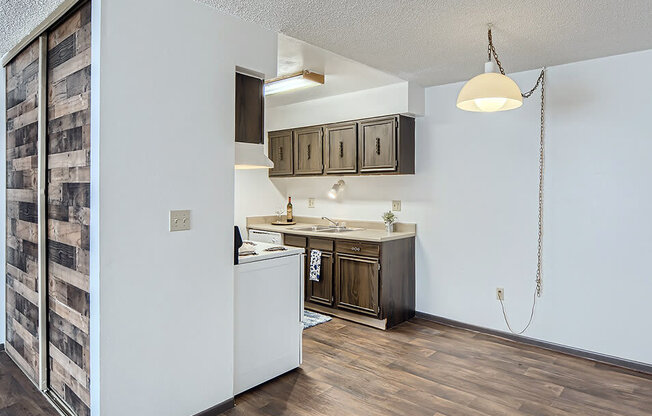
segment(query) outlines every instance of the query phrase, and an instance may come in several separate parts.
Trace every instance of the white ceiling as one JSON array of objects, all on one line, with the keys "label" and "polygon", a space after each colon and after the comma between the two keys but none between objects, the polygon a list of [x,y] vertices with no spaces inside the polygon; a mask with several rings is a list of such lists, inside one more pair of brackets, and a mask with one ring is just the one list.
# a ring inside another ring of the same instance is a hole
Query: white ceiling
[{"label": "white ceiling", "polygon": [[[494,38],[500,56],[508,72],[517,71],[652,48],[652,0],[355,0],[337,1],[309,0],[197,0],[223,11],[379,69],[407,80],[415,81],[424,86],[436,85],[466,79],[480,71],[486,56],[486,22],[495,23]],[[56,7],[63,0],[0,0],[0,54],[4,54]]]},{"label": "white ceiling", "polygon": [[518,71],[652,48],[652,0],[357,0],[335,1],[311,0],[199,0],[220,10],[331,51],[424,86],[436,85],[466,79],[482,71],[486,55],[486,23],[495,23],[494,40],[500,57],[508,72]]},{"label": "white ceiling", "polygon": [[290,93],[273,95],[266,97],[266,105],[272,107],[336,95],[388,85],[405,81],[397,77],[383,72],[376,69],[285,35],[280,35],[278,41],[278,75],[284,75],[294,73],[307,69],[318,73],[325,74],[325,83],[320,86],[294,91]]}]

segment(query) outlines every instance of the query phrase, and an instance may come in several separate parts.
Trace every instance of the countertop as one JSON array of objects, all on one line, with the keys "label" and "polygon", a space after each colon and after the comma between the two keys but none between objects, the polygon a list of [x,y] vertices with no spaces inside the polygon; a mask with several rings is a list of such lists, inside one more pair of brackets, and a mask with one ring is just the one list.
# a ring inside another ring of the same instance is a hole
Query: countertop
[{"label": "countertop", "polygon": [[297,224],[293,225],[274,225],[270,223],[276,220],[276,216],[267,216],[263,217],[247,217],[247,228],[265,231],[280,232],[278,233],[315,237],[330,239],[338,239],[375,242],[382,242],[414,237],[416,236],[416,224],[398,223],[394,226],[396,230],[390,233],[386,231],[382,222],[359,221],[351,220],[337,219],[338,222],[344,221],[347,227],[356,228],[364,228],[361,230],[338,232],[334,233],[314,231],[300,231],[295,229],[315,225],[328,225],[328,222],[319,218],[303,217],[296,217]]},{"label": "countertop", "polygon": [[[239,256],[238,260],[240,264],[245,264],[263,260],[303,254],[305,249],[261,242],[251,242],[246,239],[239,251],[242,252],[245,250],[253,248],[256,254],[251,255]],[[282,247],[286,250],[272,251],[265,251],[268,249],[273,247]]]}]

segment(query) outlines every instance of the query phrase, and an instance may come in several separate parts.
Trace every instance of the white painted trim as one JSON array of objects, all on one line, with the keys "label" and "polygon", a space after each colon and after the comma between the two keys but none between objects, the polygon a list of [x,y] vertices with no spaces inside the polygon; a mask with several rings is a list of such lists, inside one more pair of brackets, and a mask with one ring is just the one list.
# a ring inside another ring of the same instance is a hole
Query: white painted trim
[{"label": "white painted trim", "polygon": [[41,391],[47,391],[48,367],[47,338],[47,255],[46,251],[47,241],[47,207],[46,202],[47,174],[47,148],[46,144],[47,128],[47,35],[42,35],[39,39],[39,57],[38,122],[38,151],[37,158],[38,180],[37,186],[38,192],[37,207],[38,229],[38,268],[39,324],[38,328],[39,340],[39,371],[38,384]]},{"label": "white painted trim", "polygon": [[1,62],[3,68],[26,47],[46,31],[59,19],[75,6],[82,0],[64,0],[62,4],[60,5],[37,26],[15,46],[13,48],[3,55]]}]

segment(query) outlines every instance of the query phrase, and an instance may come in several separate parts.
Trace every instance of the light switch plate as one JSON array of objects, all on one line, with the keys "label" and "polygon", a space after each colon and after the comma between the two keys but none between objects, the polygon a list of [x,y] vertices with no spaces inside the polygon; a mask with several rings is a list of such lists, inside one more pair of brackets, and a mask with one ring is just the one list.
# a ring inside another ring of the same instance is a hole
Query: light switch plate
[{"label": "light switch plate", "polygon": [[396,211],[397,212],[401,211],[401,201],[399,200],[393,200],[392,203],[392,211]]},{"label": "light switch plate", "polygon": [[313,198],[309,198],[308,201],[308,208],[315,208],[315,199]]},{"label": "light switch plate", "polygon": [[171,210],[169,218],[170,218],[169,232],[179,231],[190,230],[190,210]]}]

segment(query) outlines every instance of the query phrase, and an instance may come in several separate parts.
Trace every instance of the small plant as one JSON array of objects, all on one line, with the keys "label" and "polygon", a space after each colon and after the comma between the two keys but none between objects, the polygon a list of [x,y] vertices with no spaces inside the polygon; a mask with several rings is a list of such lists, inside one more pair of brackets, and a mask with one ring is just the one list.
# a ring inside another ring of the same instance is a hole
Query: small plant
[{"label": "small plant", "polygon": [[390,211],[383,213],[382,218],[386,226],[387,225],[392,225],[398,221],[398,220],[397,216],[391,211]]}]

